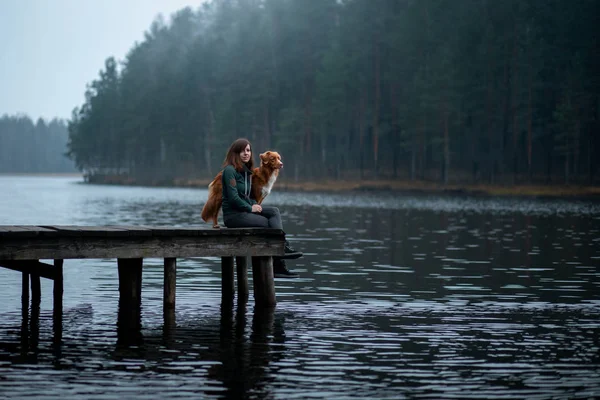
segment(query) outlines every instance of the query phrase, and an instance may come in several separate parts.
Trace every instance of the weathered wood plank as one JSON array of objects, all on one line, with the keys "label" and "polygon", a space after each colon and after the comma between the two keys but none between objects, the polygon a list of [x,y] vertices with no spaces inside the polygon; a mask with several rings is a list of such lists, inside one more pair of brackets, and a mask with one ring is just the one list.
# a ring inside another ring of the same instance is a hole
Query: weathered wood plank
[{"label": "weathered wood plank", "polygon": [[54,231],[56,236],[63,236],[67,237],[80,236],[129,236],[129,231],[126,229],[121,229],[108,226],[95,227],[93,226],[70,226],[62,225],[60,226],[44,226],[44,228],[50,229]]},{"label": "weathered wood plank", "polygon": [[40,226],[0,226],[0,240],[4,237],[35,237],[41,234],[53,234],[56,232],[54,230],[45,228]]},{"label": "weathered wood plank", "polygon": [[115,225],[107,226],[113,229],[108,236],[113,236],[117,233],[122,234],[123,231],[127,232],[126,236],[152,236],[152,230],[146,227],[142,226]]},{"label": "weathered wood plank", "polygon": [[129,236],[123,237],[93,237],[89,236],[18,238],[3,238],[0,242],[0,260],[62,259],[107,258],[160,258],[183,257],[226,256],[275,256],[284,254],[284,243],[283,234],[279,235],[256,234],[243,236],[236,235],[196,237],[172,237],[168,236],[148,237]]},{"label": "weathered wood plank", "polygon": [[209,228],[205,226],[181,227],[157,226],[137,226],[117,225],[95,226],[61,225],[43,225],[39,226],[27,225],[0,225],[0,238],[11,237],[61,236],[69,237],[76,236],[112,236],[117,237],[132,236],[237,236],[271,234],[278,235],[284,233],[280,230],[268,228],[256,228],[216,229]]},{"label": "weathered wood plank", "polygon": [[6,260],[0,260],[0,267],[3,267],[17,271],[24,272],[30,274],[34,274],[47,279],[51,279],[51,280],[55,278],[55,271],[54,267],[48,264],[43,263],[36,260],[20,260],[16,261]]}]

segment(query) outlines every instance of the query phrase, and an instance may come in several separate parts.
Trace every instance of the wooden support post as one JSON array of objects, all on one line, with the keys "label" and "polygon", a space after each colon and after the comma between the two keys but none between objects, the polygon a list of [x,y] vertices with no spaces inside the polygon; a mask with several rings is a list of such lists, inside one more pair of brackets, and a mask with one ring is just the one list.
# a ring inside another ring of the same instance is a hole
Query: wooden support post
[{"label": "wooden support post", "polygon": [[163,305],[163,310],[165,313],[170,309],[174,309],[176,300],[176,258],[164,258],[164,282]]},{"label": "wooden support post", "polygon": [[63,280],[63,265],[64,261],[61,259],[55,259],[53,269],[54,273],[53,284],[53,351],[57,359],[60,359],[61,355],[62,334],[63,312],[63,293],[64,289]]},{"label": "wooden support post", "polygon": [[231,302],[234,296],[235,291],[234,284],[234,268],[233,257],[222,257],[221,261],[222,281],[222,301]]},{"label": "wooden support post", "polygon": [[37,260],[20,260],[16,261],[6,260],[0,260],[0,266],[3,267],[33,275],[37,275],[43,278],[54,280],[54,269],[52,265],[47,264],[40,262]]},{"label": "wooden support post", "polygon": [[174,332],[174,328],[176,328],[176,316],[174,308],[166,308],[163,313],[163,335],[166,337],[171,337]]},{"label": "wooden support post", "polygon": [[272,257],[262,256],[260,257],[252,257],[253,282],[254,284],[254,296],[256,305],[262,307],[274,307],[276,303],[273,272]]},{"label": "wooden support post", "polygon": [[36,274],[30,274],[31,286],[32,304],[35,304],[39,305],[41,301],[41,287],[40,276]]},{"label": "wooden support post", "polygon": [[62,310],[63,288],[63,265],[64,261],[61,259],[55,259],[54,262],[53,296],[53,311],[55,318],[59,312],[62,317]]},{"label": "wooden support post", "polygon": [[242,300],[247,301],[249,294],[248,284],[247,261],[247,257],[242,256],[238,256],[236,259],[236,266],[237,270],[236,273],[237,277],[238,297],[238,301]]},{"label": "wooden support post", "polygon": [[28,310],[29,306],[29,273],[23,272],[22,275],[22,305],[24,310]]},{"label": "wooden support post", "polygon": [[119,284],[120,302],[121,306],[126,305],[130,305],[139,307],[141,303],[141,294],[142,272],[143,258],[118,258],[118,264]]}]

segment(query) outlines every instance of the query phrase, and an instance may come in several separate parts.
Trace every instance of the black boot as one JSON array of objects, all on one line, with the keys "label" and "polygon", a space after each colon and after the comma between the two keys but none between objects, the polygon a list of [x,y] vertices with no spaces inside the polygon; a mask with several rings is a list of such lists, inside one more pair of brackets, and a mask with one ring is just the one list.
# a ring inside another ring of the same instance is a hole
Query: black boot
[{"label": "black boot", "polygon": [[273,257],[273,270],[275,278],[296,278],[300,275],[289,270],[286,265],[285,260],[279,257]]},{"label": "black boot", "polygon": [[286,239],[285,244],[285,255],[281,258],[288,259],[295,259],[301,257],[304,253],[297,251],[291,247],[288,241]]}]

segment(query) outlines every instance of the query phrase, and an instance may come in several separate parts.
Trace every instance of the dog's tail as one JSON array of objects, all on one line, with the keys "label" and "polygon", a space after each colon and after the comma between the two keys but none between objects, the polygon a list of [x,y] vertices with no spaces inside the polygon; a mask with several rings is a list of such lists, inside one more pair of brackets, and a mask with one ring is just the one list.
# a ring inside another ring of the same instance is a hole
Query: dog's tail
[{"label": "dog's tail", "polygon": [[201,218],[206,222],[216,219],[215,216],[217,216],[221,205],[220,196],[221,194],[216,192],[215,183],[221,179],[220,173],[208,186],[208,197],[207,201],[204,205],[201,214]]}]

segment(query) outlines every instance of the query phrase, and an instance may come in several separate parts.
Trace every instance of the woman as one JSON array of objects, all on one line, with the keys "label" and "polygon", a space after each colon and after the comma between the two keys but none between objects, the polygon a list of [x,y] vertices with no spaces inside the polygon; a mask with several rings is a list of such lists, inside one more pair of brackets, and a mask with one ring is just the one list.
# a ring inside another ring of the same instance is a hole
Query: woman
[{"label": "woman", "polygon": [[[233,142],[226,155],[223,165],[224,169],[222,175],[223,199],[222,207],[223,215],[223,222],[227,228],[258,227],[283,229],[279,208],[267,206],[263,207],[250,197],[251,191],[253,163],[251,145],[247,139],[241,138]],[[292,249],[286,239],[285,246],[285,256],[273,258],[274,277],[281,277],[292,278],[299,276],[288,270],[283,258],[298,258],[303,254]]]}]

